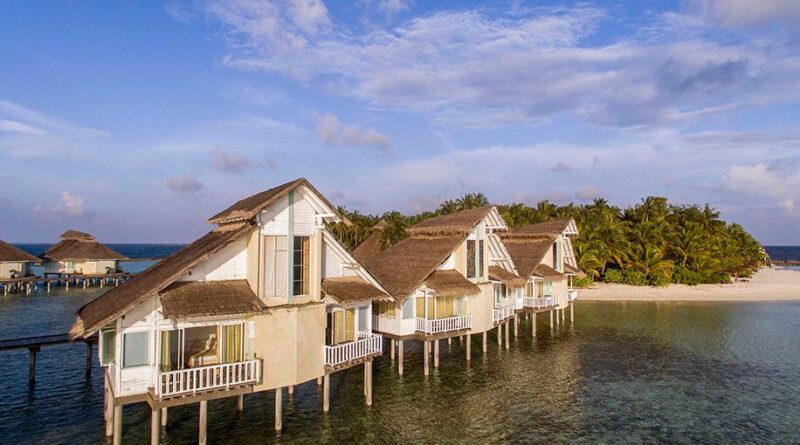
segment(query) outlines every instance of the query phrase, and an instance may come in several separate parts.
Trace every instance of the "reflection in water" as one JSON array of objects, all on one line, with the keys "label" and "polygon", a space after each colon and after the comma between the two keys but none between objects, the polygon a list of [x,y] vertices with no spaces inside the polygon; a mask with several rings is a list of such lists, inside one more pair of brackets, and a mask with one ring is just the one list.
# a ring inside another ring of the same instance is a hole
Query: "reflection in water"
[{"label": "reflection in water", "polygon": [[[314,381],[297,387],[293,396],[284,395],[284,431],[278,436],[273,430],[273,393],[247,395],[244,413],[237,414],[234,398],[209,402],[208,432],[210,443],[389,443],[547,443],[734,442],[790,443],[800,441],[800,338],[797,334],[800,303],[578,303],[575,325],[562,324],[552,336],[542,315],[536,339],[531,339],[529,322],[521,321],[518,338],[509,350],[498,348],[491,332],[486,356],[480,350],[480,336],[474,336],[472,363],[465,361],[463,345],[456,339],[450,347],[443,340],[441,366],[424,379],[420,344],[407,345],[405,375],[400,379],[387,353],[374,366],[374,406],[364,406],[361,367],[333,375],[330,414],[321,411],[321,390]],[[96,367],[88,381],[83,372],[84,347],[58,346],[39,353],[37,384],[31,388],[26,385],[27,351],[13,351],[0,354],[0,435],[5,443],[106,443],[103,436],[101,371]],[[57,296],[10,297],[0,300],[0,338],[66,331],[76,309],[98,293],[96,289]],[[166,444],[192,443],[197,441],[197,405],[170,409],[169,426],[163,440]],[[125,408],[123,430],[124,443],[148,443],[150,411],[142,404]]]}]

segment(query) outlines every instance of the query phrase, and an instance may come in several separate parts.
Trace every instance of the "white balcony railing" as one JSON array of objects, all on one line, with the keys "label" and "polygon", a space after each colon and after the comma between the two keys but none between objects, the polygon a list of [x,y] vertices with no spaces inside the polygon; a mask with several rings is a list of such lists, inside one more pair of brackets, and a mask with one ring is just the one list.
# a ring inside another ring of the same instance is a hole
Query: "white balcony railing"
[{"label": "white balcony railing", "polygon": [[470,329],[472,325],[472,318],[470,314],[465,316],[459,316],[436,319],[416,318],[416,331],[422,332],[426,334],[433,334],[466,329]]},{"label": "white balcony railing", "polygon": [[523,297],[523,306],[536,309],[554,306],[554,298],[551,296],[547,296],[538,298],[528,297]]},{"label": "white balcony railing", "polygon": [[261,378],[261,360],[252,360],[247,361],[189,368],[181,370],[158,372],[158,384],[156,388],[156,395],[161,398],[183,395],[194,394],[201,392],[220,389],[227,389],[238,386],[257,383]]},{"label": "white balcony railing", "polygon": [[382,353],[382,335],[365,332],[359,332],[357,340],[337,345],[328,345],[324,346],[324,357],[326,366],[335,366],[372,355]]},{"label": "white balcony railing", "polygon": [[498,322],[507,319],[511,317],[515,314],[515,308],[513,302],[512,304],[496,308],[493,309],[493,321]]},{"label": "white balcony railing", "polygon": [[578,296],[578,291],[573,289],[568,291],[568,298],[570,302],[577,300]]}]

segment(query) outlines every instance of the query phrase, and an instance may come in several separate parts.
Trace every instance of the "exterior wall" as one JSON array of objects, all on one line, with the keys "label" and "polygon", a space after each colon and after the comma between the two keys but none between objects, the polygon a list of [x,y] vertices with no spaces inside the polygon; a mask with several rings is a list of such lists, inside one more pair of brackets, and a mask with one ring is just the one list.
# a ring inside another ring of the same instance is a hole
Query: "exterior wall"
[{"label": "exterior wall", "polygon": [[118,260],[87,260],[85,261],[73,261],[45,262],[43,268],[45,273],[72,273],[95,274],[106,274],[106,268],[109,267],[116,271],[118,264]]},{"label": "exterior wall", "polygon": [[263,368],[263,383],[255,387],[257,391],[298,384],[324,375],[324,358],[323,354],[325,318],[325,306],[321,303],[302,306],[291,306],[272,309],[269,313],[253,317],[255,334],[253,348],[254,355],[264,359]]},{"label": "exterior wall", "polygon": [[472,317],[472,326],[471,333],[481,333],[490,329],[494,326],[493,319],[493,287],[491,283],[485,283],[480,285],[481,293],[473,296],[467,297],[467,308],[468,312]]},{"label": "exterior wall", "polygon": [[564,280],[553,281],[553,295],[555,303],[559,308],[567,307],[568,303],[568,283],[566,279],[562,279]]},{"label": "exterior wall", "polygon": [[13,270],[17,271],[17,277],[22,277],[28,274],[30,270],[29,263],[27,262],[0,262],[0,278],[10,278],[12,269]]},{"label": "exterior wall", "polygon": [[242,279],[248,279],[248,237],[244,237],[227,246],[198,265],[175,281],[212,281]]}]

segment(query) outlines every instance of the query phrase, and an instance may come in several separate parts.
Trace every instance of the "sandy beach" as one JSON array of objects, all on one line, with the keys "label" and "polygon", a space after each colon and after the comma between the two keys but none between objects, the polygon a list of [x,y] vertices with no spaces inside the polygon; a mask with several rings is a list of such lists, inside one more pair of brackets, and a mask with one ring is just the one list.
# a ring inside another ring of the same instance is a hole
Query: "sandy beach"
[{"label": "sandy beach", "polygon": [[629,301],[773,301],[800,300],[800,268],[775,267],[762,269],[754,275],[750,281],[716,285],[708,284],[693,286],[675,284],[665,287],[645,287],[599,283],[593,288],[579,289],[579,299],[584,300]]}]

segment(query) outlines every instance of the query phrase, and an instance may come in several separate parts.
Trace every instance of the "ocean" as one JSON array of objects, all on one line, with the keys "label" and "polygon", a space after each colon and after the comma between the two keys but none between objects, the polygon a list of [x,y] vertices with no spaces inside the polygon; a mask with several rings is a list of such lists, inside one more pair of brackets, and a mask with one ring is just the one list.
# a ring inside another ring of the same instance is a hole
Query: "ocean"
[{"label": "ocean", "polygon": [[789,260],[800,261],[800,246],[763,246],[769,255],[772,260],[776,260],[785,261]]}]

